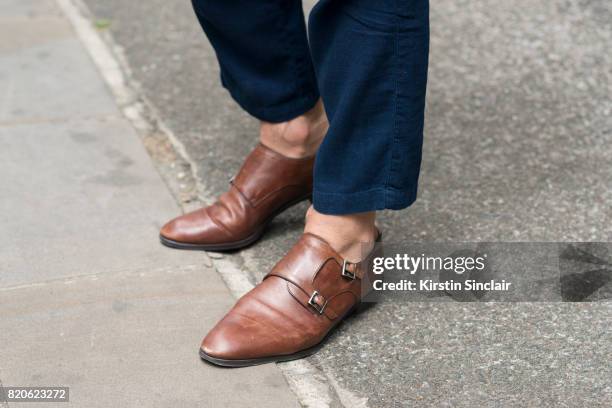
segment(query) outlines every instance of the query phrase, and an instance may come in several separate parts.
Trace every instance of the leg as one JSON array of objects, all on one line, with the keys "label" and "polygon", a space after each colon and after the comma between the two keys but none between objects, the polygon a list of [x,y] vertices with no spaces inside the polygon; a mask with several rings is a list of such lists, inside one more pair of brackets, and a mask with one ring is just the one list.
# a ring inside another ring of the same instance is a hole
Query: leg
[{"label": "leg", "polygon": [[[315,165],[314,207],[309,210],[305,232],[299,241],[257,287],[241,298],[230,312],[211,330],[202,343],[200,356],[211,363],[228,366],[241,366],[294,359],[313,353],[332,329],[359,304],[370,277],[369,260],[380,255],[374,242],[381,239],[374,225],[375,210],[405,208],[415,200],[421,153],[428,46],[428,0],[321,0],[310,17],[311,45],[321,92],[331,126],[318,152]],[[371,250],[364,256],[359,242],[369,242]]]},{"label": "leg", "polygon": [[310,16],[310,40],[320,89],[330,121],[330,128],[316,158],[313,199],[314,207],[308,211],[306,230],[322,236],[344,256],[350,259],[359,256],[363,242],[372,242],[375,236],[375,210],[405,208],[416,199],[418,177],[420,168],[428,58],[429,22],[427,0],[381,0],[374,3],[367,0],[349,0],[343,1],[321,0]]},{"label": "leg", "polygon": [[261,142],[247,158],[238,174],[231,182],[229,190],[212,205],[176,218],[164,225],[160,233],[161,242],[168,246],[181,249],[230,250],[242,248],[261,238],[267,224],[281,211],[311,195],[314,155],[327,129],[327,121],[319,97],[309,53],[301,4],[300,0],[260,0],[256,2],[243,2],[236,0],[193,0],[194,9],[218,56],[223,84],[239,104],[250,113],[261,120],[260,133]]},{"label": "leg", "polygon": [[407,207],[416,199],[417,183],[420,168],[428,58],[429,22],[427,0],[321,0],[312,12],[309,23],[311,47],[320,89],[330,123],[330,128],[321,146],[316,159],[314,181],[314,209],[325,214],[345,214],[387,209],[399,209]]}]

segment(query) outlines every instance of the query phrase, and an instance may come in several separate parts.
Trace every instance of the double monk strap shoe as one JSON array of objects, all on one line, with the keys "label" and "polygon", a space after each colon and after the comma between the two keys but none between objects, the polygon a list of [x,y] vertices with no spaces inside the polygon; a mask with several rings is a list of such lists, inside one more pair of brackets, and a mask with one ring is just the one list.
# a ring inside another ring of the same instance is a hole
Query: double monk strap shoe
[{"label": "double monk strap shoe", "polygon": [[212,364],[229,367],[238,367],[298,359],[312,354],[317,351],[328,334],[347,316],[358,307],[371,286],[372,276],[370,267],[373,257],[381,255],[380,234],[372,251],[360,263],[351,263],[342,258],[328,243],[318,236],[306,233],[279,263],[269,272],[261,283],[242,297],[220,322],[205,336],[200,349],[201,358]]},{"label": "double monk strap shoe", "polygon": [[160,232],[160,240],[166,246],[182,249],[198,249],[216,251],[234,250],[248,246],[259,239],[263,234],[266,227],[274,217],[293,205],[310,198],[312,193],[312,177],[314,157],[300,158],[288,158],[260,144],[249,155],[238,173],[230,182],[230,189],[225,193],[212,205],[180,216],[165,224]]}]

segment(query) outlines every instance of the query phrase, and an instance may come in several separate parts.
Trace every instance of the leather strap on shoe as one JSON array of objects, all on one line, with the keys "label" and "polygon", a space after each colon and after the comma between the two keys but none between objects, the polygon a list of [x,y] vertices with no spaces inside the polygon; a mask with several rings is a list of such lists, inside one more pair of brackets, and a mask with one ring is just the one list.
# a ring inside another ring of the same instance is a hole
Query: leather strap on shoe
[{"label": "leather strap on shoe", "polygon": [[[314,285],[310,284],[306,281],[297,282],[289,278],[286,274],[278,273],[269,273],[266,278],[273,276],[283,279],[287,282],[287,289],[294,299],[300,303],[306,308],[321,315],[324,315],[331,320],[341,317],[339,311],[336,311],[333,305],[338,297],[350,296],[352,302],[355,303],[360,299],[355,293],[355,291],[345,285],[341,288],[333,293],[325,295],[320,292]],[[340,273],[340,266],[336,265],[337,272]]]},{"label": "leather strap on shoe", "polygon": [[343,310],[335,310],[335,304],[355,304],[359,302],[361,290],[361,282],[367,266],[366,262],[352,263],[343,259],[322,239],[311,234],[304,234],[300,242],[292,249],[298,256],[287,256],[268,273],[264,280],[274,276],[287,281],[287,288],[295,300],[311,311],[323,315],[332,320],[336,319],[343,314]]}]

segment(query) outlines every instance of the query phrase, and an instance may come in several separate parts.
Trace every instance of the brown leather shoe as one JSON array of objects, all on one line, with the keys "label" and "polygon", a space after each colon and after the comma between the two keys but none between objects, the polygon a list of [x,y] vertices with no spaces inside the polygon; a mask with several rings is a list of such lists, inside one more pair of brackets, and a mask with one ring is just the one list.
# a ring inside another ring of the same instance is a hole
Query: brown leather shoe
[{"label": "brown leather shoe", "polygon": [[208,334],[202,342],[200,353],[201,358],[216,365],[231,367],[241,367],[271,362],[286,361],[304,357],[316,352],[329,332],[359,305],[362,297],[362,290],[370,287],[370,283],[361,280],[372,278],[370,264],[373,257],[381,255],[380,234],[374,250],[360,263],[348,263],[321,238],[311,234],[304,234],[298,242],[264,279],[262,283],[242,297],[230,311]]},{"label": "brown leather shoe", "polygon": [[311,197],[314,157],[298,159],[286,157],[260,144],[248,156],[238,174],[231,182],[230,190],[222,195],[217,202],[212,205],[178,217],[164,225],[160,232],[160,240],[166,246],[182,249],[199,249],[216,251],[233,250],[247,246],[259,239],[272,219],[287,208]]}]

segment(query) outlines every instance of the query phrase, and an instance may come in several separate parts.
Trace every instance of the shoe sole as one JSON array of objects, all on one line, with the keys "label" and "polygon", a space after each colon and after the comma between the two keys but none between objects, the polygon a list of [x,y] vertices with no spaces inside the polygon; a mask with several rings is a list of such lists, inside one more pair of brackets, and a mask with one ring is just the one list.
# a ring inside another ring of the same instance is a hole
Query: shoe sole
[{"label": "shoe sole", "polygon": [[312,347],[289,355],[276,356],[254,359],[232,360],[216,358],[206,354],[201,348],[199,351],[200,358],[209,363],[217,366],[229,368],[235,368],[246,367],[276,362],[284,362],[291,361],[307,357],[317,352],[322,346],[322,342]]},{"label": "shoe sole", "polygon": [[292,354],[284,355],[272,356],[254,359],[223,359],[214,357],[207,354],[200,347],[199,352],[200,358],[208,363],[221,367],[230,368],[235,368],[246,367],[270,363],[274,363],[291,361],[307,357],[314,354],[321,349],[331,334],[350,316],[358,313],[362,310],[369,308],[371,304],[360,303],[347,312],[338,324],[330,330],[324,338],[317,344],[307,349],[302,350]]},{"label": "shoe sole", "polygon": [[311,194],[286,204],[277,210],[264,222],[260,228],[246,238],[240,240],[227,243],[211,244],[200,244],[188,243],[172,240],[161,235],[159,235],[160,241],[163,245],[175,249],[212,251],[217,252],[230,251],[244,248],[249,246],[260,239],[269,225],[273,220],[277,216],[288,209],[306,200],[311,200]]}]

